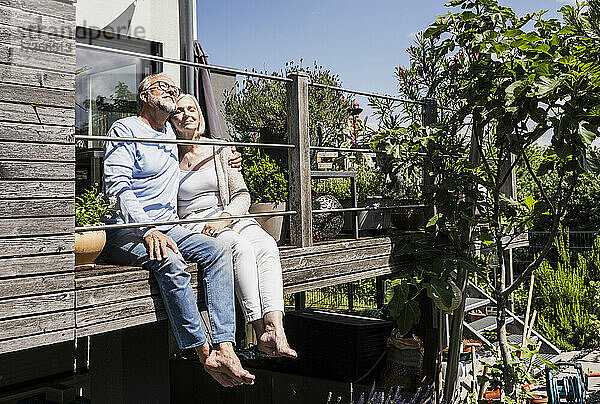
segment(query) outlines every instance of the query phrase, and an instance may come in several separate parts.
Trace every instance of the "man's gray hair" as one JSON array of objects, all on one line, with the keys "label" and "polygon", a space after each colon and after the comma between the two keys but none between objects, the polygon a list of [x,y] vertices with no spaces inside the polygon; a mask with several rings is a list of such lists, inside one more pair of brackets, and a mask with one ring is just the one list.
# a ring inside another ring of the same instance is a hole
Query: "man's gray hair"
[{"label": "man's gray hair", "polygon": [[164,73],[155,73],[157,74],[152,74],[147,76],[142,79],[138,86],[137,93],[138,101],[140,108],[142,104],[141,98],[141,94],[145,91],[148,90],[151,85],[151,80],[159,76],[164,76]]}]

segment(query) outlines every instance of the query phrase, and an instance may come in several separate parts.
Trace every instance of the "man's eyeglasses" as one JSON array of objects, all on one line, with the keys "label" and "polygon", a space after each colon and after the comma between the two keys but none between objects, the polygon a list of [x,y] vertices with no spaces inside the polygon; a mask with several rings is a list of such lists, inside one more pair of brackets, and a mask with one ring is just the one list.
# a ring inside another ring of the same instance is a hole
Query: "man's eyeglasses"
[{"label": "man's eyeglasses", "polygon": [[176,86],[164,81],[157,81],[149,87],[148,87],[146,91],[156,88],[160,89],[164,92],[172,92],[177,99],[181,93],[181,92],[180,88],[176,87]]}]

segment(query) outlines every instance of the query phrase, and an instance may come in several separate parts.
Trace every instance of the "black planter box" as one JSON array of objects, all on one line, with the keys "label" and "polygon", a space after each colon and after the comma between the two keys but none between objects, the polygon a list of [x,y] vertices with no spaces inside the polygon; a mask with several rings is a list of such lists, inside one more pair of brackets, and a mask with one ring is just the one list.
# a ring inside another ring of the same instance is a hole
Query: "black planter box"
[{"label": "black planter box", "polygon": [[386,350],[386,341],[394,326],[394,322],[377,319],[311,309],[286,313],[285,320],[286,333],[291,346],[298,352],[298,358],[287,362],[294,372],[305,375],[348,382],[354,382],[367,374]]}]

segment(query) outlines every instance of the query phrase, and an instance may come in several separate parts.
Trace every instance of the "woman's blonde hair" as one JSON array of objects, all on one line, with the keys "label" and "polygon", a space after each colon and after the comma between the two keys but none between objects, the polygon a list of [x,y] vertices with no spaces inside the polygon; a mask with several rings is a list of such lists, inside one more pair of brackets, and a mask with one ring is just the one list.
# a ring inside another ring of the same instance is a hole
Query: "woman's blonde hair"
[{"label": "woman's blonde hair", "polygon": [[204,135],[206,130],[206,126],[204,117],[198,101],[194,95],[190,94],[182,94],[177,98],[177,103],[178,103],[184,98],[188,98],[192,100],[198,112],[199,117],[198,126],[197,130],[196,131],[197,134]]}]

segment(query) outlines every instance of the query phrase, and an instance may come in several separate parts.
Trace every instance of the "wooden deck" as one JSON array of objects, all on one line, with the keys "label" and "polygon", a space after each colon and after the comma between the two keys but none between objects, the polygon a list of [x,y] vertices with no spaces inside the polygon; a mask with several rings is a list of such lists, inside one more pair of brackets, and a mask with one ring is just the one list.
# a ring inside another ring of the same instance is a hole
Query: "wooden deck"
[{"label": "wooden deck", "polygon": [[[101,265],[93,269],[75,273],[75,303],[74,312],[76,337],[82,337],[148,323],[167,318],[156,282],[151,273],[138,267],[128,267],[108,265]],[[337,241],[321,243],[312,247],[300,248],[285,247],[281,249],[285,293],[298,292],[391,273],[396,266],[389,261],[393,241],[388,237],[382,237],[348,241]],[[197,292],[198,283],[198,271],[195,264],[189,264],[189,271],[192,275],[192,284]]]}]

